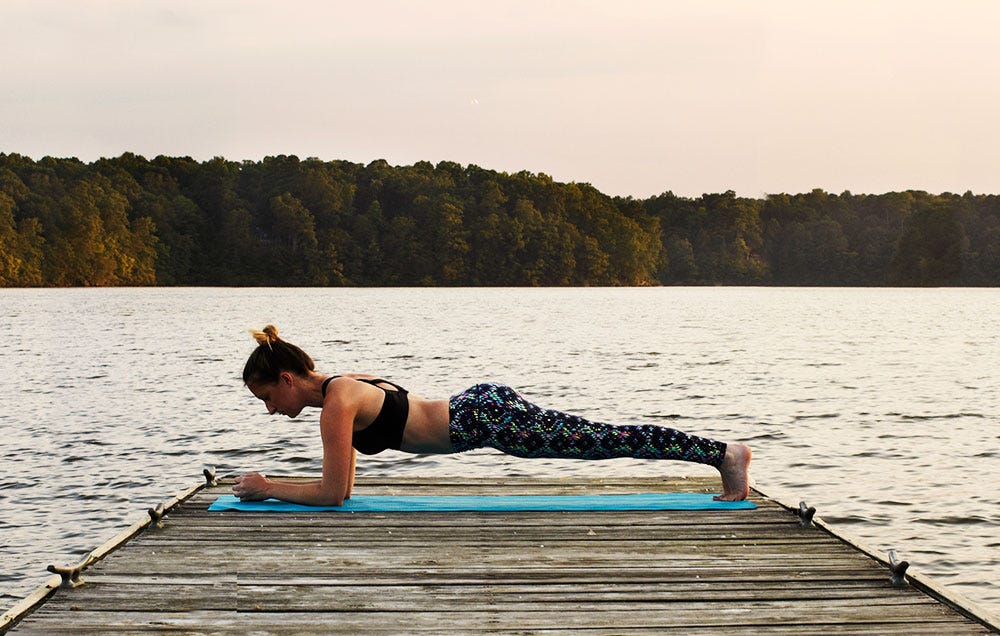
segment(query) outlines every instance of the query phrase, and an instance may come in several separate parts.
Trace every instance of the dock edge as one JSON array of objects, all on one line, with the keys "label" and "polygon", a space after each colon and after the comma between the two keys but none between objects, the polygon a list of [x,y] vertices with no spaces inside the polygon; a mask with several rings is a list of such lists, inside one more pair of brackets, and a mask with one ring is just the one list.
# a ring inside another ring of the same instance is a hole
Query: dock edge
[{"label": "dock edge", "polygon": [[[44,602],[61,587],[64,579],[60,574],[53,574],[41,585],[0,616],[0,634],[4,634]],[[143,519],[136,522],[87,554],[74,568],[81,571],[96,563],[126,543],[155,522],[154,509],[150,509]],[[178,505],[203,489],[212,485],[215,481],[214,469],[209,468],[204,470],[204,480],[188,488],[156,507],[156,514],[162,516]]]},{"label": "dock edge", "polygon": [[[1000,634],[1000,617],[976,602],[953,590],[947,588],[927,576],[907,569],[905,580],[918,589],[952,608],[966,617]],[[818,514],[811,517],[813,525],[837,539],[862,552],[886,567],[888,579],[891,565],[887,556],[882,556],[879,550],[854,536],[833,527],[830,523],[826,522]],[[800,506],[769,494],[754,483],[752,489],[798,516]]]}]

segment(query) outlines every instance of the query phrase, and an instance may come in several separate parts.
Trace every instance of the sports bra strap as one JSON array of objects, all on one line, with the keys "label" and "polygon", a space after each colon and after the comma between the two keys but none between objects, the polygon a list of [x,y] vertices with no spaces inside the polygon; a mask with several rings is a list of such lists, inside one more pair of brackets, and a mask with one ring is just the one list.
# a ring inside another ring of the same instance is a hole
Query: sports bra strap
[{"label": "sports bra strap", "polygon": [[327,390],[327,388],[328,384],[334,379],[341,376],[335,376],[328,377],[323,383],[322,386],[322,394],[324,398]]},{"label": "sports bra strap", "polygon": [[[380,378],[371,379],[359,378],[355,378],[359,381],[364,382],[385,390],[383,387],[379,387],[378,384],[381,383],[387,384],[393,387],[398,391],[404,393],[408,393],[404,388],[390,381]],[[322,385],[322,395],[325,397],[327,386],[332,380],[342,376],[338,375],[334,375],[325,380]]]},{"label": "sports bra strap", "polygon": [[383,387],[379,387],[378,384],[382,383],[390,385],[398,391],[405,393],[408,393],[404,388],[390,381],[383,379],[379,378],[371,379],[366,379],[358,378],[358,380],[372,385],[385,390]]}]

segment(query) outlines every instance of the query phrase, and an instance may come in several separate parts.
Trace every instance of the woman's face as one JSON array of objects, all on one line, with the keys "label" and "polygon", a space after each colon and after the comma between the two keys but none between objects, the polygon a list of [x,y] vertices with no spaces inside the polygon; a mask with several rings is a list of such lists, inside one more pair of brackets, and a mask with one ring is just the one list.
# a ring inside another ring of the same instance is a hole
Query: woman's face
[{"label": "woman's face", "polygon": [[298,395],[297,384],[293,375],[287,372],[281,374],[277,382],[272,384],[251,384],[247,387],[257,398],[264,402],[269,414],[279,413],[292,418],[297,417],[304,407],[304,405]]}]

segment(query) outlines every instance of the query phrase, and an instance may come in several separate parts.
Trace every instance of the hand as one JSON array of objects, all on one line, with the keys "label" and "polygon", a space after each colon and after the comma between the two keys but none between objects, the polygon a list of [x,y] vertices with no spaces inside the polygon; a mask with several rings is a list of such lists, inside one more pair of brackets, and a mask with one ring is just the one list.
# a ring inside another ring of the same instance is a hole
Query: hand
[{"label": "hand", "polygon": [[236,478],[233,488],[233,494],[243,501],[262,501],[269,497],[268,493],[271,482],[263,474],[254,472]]}]

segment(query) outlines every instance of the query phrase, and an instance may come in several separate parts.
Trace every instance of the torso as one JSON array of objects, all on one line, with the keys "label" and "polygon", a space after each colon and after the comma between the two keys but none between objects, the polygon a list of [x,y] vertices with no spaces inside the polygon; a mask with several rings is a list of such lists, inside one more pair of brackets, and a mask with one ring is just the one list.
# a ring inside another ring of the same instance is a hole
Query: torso
[{"label": "torso", "polygon": [[324,393],[327,384],[336,377],[346,377],[369,385],[379,391],[373,391],[360,407],[354,423],[353,444],[358,451],[367,454],[374,454],[390,448],[412,453],[447,453],[452,451],[448,430],[449,416],[448,400],[428,400],[408,392],[403,388],[379,377],[362,374],[345,374],[341,376],[332,376],[324,382]]}]

